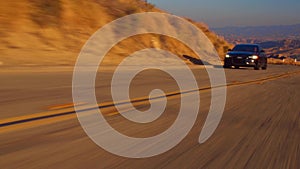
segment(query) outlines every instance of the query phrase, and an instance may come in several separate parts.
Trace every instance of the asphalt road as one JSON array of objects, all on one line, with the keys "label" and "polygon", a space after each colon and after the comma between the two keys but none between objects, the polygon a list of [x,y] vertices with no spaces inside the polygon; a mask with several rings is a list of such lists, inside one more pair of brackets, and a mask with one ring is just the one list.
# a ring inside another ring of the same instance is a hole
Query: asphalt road
[{"label": "asphalt road", "polygon": [[[300,67],[290,66],[279,66],[271,65],[267,71],[255,71],[251,69],[226,69],[226,75],[228,84],[226,105],[223,117],[217,129],[211,138],[203,144],[198,144],[198,138],[205,121],[210,106],[211,94],[209,89],[200,91],[200,103],[191,100],[190,105],[200,104],[200,109],[195,124],[184,140],[172,149],[162,154],[153,157],[141,159],[132,159],[114,155],[97,146],[85,133],[79,123],[75,113],[71,113],[60,116],[39,119],[0,127],[0,168],[31,168],[73,168],[120,168],[124,169],[143,168],[258,168],[264,169],[269,168],[296,169],[300,168],[300,92],[299,87],[300,73],[290,73],[300,71]],[[0,121],[19,117],[26,118],[36,113],[62,112],[72,108],[72,71],[38,71],[8,72],[2,71],[0,75],[1,80]],[[158,120],[148,124],[139,124],[128,121],[111,106],[101,108],[106,119],[113,128],[126,135],[133,137],[144,138],[154,136],[168,129],[174,122],[177,116],[180,105],[180,95],[169,96],[166,110]],[[137,76],[132,83],[130,95],[132,99],[148,95],[151,90],[159,88],[167,93],[179,90],[173,78],[166,74],[156,70],[144,72]],[[111,71],[105,71],[98,74],[96,85],[97,98],[99,102],[108,102],[112,100],[110,94],[110,87]],[[193,71],[200,89],[210,85],[205,69],[195,67]],[[149,104],[146,100],[135,104],[136,108],[140,110],[145,110],[149,108]],[[124,149],[130,151],[130,147],[121,147]]]}]

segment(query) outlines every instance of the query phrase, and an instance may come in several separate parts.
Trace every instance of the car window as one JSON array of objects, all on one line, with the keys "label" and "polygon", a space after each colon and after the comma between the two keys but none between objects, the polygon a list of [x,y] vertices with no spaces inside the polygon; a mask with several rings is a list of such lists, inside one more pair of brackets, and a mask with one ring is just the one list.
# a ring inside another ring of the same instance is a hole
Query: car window
[{"label": "car window", "polygon": [[258,52],[258,47],[257,46],[249,45],[238,45],[234,47],[233,50],[233,51],[237,51],[252,52]]}]

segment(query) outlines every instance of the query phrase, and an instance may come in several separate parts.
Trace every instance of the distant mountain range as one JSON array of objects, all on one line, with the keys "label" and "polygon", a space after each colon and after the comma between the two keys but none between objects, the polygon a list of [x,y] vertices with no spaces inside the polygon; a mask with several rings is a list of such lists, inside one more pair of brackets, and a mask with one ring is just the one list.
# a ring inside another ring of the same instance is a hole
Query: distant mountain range
[{"label": "distant mountain range", "polygon": [[218,34],[225,37],[225,39],[233,43],[236,41],[246,40],[251,42],[251,40],[254,40],[259,42],[268,41],[291,39],[300,39],[300,24],[295,24],[297,25],[289,25],[267,26],[261,26],[235,27],[213,28],[211,29],[214,31]]},{"label": "distant mountain range", "polygon": [[283,56],[287,57],[296,58],[300,60],[300,40],[292,40],[288,39],[288,40],[269,41],[258,43],[259,44],[266,50],[269,55],[278,56]]},{"label": "distant mountain range", "polygon": [[222,36],[229,42],[233,44],[248,43],[253,43],[260,44],[267,52],[270,56],[287,57],[295,58],[300,59],[300,23],[295,25],[285,25],[273,26],[239,27],[232,27],[216,28],[212,28],[213,31]]}]

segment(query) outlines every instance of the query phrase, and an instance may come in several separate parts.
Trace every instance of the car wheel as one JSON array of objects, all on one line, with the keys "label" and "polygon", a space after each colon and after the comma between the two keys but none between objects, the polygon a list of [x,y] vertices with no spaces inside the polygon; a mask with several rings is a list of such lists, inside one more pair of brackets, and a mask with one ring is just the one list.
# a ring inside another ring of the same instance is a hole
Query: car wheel
[{"label": "car wheel", "polygon": [[254,70],[259,70],[260,68],[259,64],[257,64],[254,66]]},{"label": "car wheel", "polygon": [[241,67],[238,66],[234,66],[235,69],[239,69]]},{"label": "car wheel", "polygon": [[264,70],[268,69],[267,68],[267,64],[266,62],[262,68]]}]

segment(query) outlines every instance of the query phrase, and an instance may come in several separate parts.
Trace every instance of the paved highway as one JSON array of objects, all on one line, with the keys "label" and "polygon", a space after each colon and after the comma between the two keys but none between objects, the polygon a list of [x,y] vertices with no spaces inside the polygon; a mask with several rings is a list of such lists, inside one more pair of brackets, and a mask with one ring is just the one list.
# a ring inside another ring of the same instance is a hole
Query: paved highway
[{"label": "paved highway", "polygon": [[[28,168],[61,168],[65,169],[88,168],[120,168],[124,169],[143,168],[260,168],[295,168],[300,168],[300,92],[299,88],[300,76],[300,67],[290,66],[271,65],[267,71],[255,71],[251,69],[230,69],[226,70],[228,89],[225,111],[219,126],[211,138],[203,144],[198,143],[199,136],[209,110],[211,97],[210,89],[205,88],[210,85],[205,69],[194,67],[193,71],[198,83],[200,90],[200,110],[194,126],[185,139],[173,149],[157,156],[141,159],[131,159],[114,155],[97,146],[86,134],[78,122],[76,115],[72,110],[72,71],[68,70],[44,71],[0,71],[1,84],[0,113],[0,123],[22,119],[20,122],[0,126],[0,166],[5,169]],[[113,128],[126,135],[141,138],[154,136],[168,129],[173,123],[177,117],[180,104],[180,95],[169,96],[166,111],[159,119],[151,123],[143,125],[127,121],[124,117],[117,113],[114,106],[109,106],[101,108],[106,119]],[[166,93],[176,91],[178,87],[173,79],[166,74],[156,70],[144,72],[137,76],[132,83],[130,95],[132,99],[147,96],[151,90],[158,88],[163,89]],[[108,70],[98,73],[96,85],[97,98],[99,102],[107,103],[112,101],[110,94],[110,81],[112,72]],[[134,104],[140,110],[145,110],[149,108],[149,104],[146,100]],[[71,112],[57,116],[43,116],[50,113],[55,114],[64,112]],[[36,119],[25,121],[35,116],[42,117]],[[199,103],[191,101],[191,105]],[[128,146],[123,149],[130,151]]]}]

